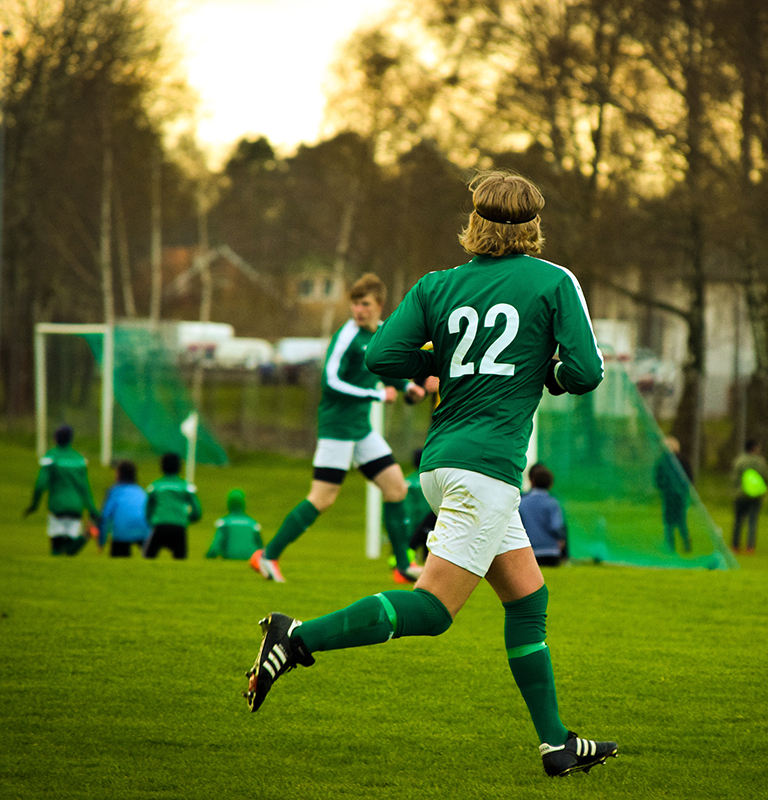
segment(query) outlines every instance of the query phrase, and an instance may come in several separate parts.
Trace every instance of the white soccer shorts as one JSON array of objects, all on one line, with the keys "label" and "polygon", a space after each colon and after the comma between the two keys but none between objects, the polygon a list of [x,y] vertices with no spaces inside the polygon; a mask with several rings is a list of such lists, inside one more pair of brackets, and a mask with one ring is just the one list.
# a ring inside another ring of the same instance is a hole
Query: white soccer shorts
[{"label": "white soccer shorts", "polygon": [[81,535],[82,531],[81,520],[76,518],[59,518],[50,513],[48,516],[48,536],[51,538],[59,536],[66,536],[74,539]]},{"label": "white soccer shorts", "polygon": [[372,431],[365,437],[358,441],[327,439],[319,439],[317,445],[313,460],[313,467],[337,469],[347,471],[353,466],[357,467],[391,454],[391,448],[380,434]]},{"label": "white soccer shorts", "polygon": [[530,547],[530,543],[519,514],[520,490],[512,485],[476,472],[454,468],[440,468],[421,474],[420,480],[424,496],[437,517],[435,528],[428,536],[427,543],[430,552],[483,578],[495,557],[509,551]]}]

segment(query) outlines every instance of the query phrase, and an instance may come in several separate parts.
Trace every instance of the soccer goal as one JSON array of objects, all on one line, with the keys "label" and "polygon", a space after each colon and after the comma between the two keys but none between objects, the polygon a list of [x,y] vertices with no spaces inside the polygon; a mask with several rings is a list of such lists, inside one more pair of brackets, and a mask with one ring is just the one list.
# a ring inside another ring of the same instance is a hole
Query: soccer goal
[{"label": "soccer goal", "polygon": [[[39,323],[35,330],[36,417],[37,449],[41,455],[45,452],[50,419],[56,416],[57,393],[68,416],[73,413],[88,431],[95,435],[95,424],[99,418],[100,461],[107,466],[118,454],[142,452],[148,447],[155,453],[174,452],[187,455],[188,468],[194,468],[194,462],[219,465],[227,463],[226,453],[198,411],[179,366],[177,350],[170,346],[158,326],[142,321],[111,326],[101,325]],[[96,383],[92,380],[94,363],[100,371],[99,409],[89,405],[88,388]],[[48,342],[51,336],[68,336],[84,340],[82,345]],[[194,437],[190,437],[190,419],[195,420]],[[194,452],[189,453],[189,444],[194,438]]]},{"label": "soccer goal", "polygon": [[103,356],[101,364],[102,377],[101,384],[100,443],[100,462],[106,466],[111,462],[113,441],[114,397],[114,326],[93,324],[39,323],[35,327],[35,380],[36,402],[36,440],[38,457],[42,457],[47,448],[48,434],[47,428],[48,422],[47,347],[46,337],[57,335],[93,335],[101,337],[103,341]]}]

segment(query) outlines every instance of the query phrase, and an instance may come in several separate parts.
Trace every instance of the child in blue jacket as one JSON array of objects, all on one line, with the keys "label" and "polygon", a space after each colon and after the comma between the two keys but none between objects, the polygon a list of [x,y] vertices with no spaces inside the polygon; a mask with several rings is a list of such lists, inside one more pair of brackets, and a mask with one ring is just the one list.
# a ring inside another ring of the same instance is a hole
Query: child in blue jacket
[{"label": "child in blue jacket", "polygon": [[131,545],[136,543],[141,549],[150,532],[146,516],[147,493],[137,482],[137,469],[134,461],[122,460],[116,466],[116,482],[108,491],[101,514],[101,522],[99,528],[99,546],[103,547],[106,542],[107,536],[111,530],[111,543],[110,556],[115,557],[126,557],[131,555]]}]

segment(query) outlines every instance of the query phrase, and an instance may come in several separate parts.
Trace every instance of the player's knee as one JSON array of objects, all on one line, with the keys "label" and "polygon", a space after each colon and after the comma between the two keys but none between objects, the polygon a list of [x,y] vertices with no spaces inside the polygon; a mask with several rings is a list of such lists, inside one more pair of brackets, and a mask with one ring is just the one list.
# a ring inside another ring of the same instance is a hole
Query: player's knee
[{"label": "player's knee", "polygon": [[399,503],[406,499],[408,492],[407,485],[403,482],[402,486],[397,485],[393,487],[389,487],[386,491],[383,492],[383,501],[390,503]]}]

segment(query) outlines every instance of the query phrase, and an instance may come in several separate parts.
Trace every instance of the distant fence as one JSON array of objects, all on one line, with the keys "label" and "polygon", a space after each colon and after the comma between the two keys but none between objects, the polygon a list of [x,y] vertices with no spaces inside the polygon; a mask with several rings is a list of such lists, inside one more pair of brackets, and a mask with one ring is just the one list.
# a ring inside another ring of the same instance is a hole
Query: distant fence
[{"label": "distant fence", "polygon": [[[204,366],[180,362],[174,373],[198,400],[197,407],[208,428],[230,455],[237,451],[265,451],[308,457],[313,453],[316,437],[316,417],[320,394],[320,365],[316,363],[297,365],[269,365],[253,369]],[[49,431],[65,421],[75,426],[78,438],[100,438],[101,372],[85,339],[75,336],[51,337],[47,344],[47,411]],[[430,405],[426,402],[416,406],[408,406],[400,399],[394,404],[387,404],[385,414],[385,433],[397,459],[406,464],[410,462],[414,450],[423,445],[430,418]],[[114,409],[113,450],[116,456],[136,455],[152,449],[120,405]]]}]

